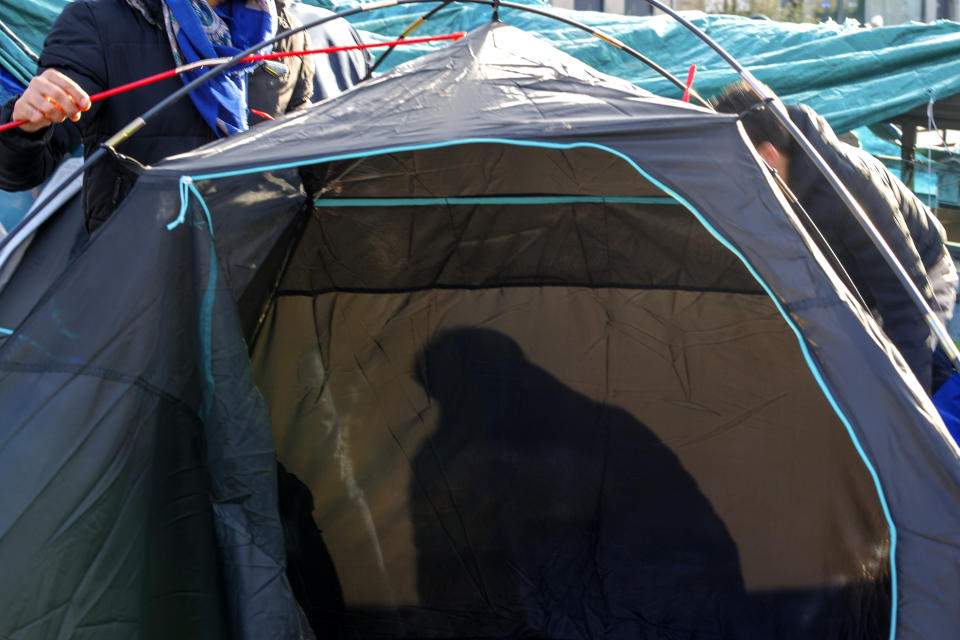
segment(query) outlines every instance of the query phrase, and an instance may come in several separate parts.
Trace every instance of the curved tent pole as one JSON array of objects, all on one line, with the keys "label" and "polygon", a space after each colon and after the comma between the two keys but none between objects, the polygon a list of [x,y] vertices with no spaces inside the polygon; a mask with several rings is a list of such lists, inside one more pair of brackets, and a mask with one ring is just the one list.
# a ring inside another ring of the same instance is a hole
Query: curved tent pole
[{"label": "curved tent pole", "polygon": [[[62,184],[68,185],[99,161],[108,153],[116,153],[115,147],[146,125],[148,121],[216,75],[238,63],[241,59],[294,34],[307,30],[333,20],[388,7],[407,4],[419,4],[436,2],[436,0],[379,0],[316,19],[278,34],[271,39],[254,45],[219,64],[156,104],[146,112],[129,123],[97,148]],[[530,12],[556,20],[583,30],[639,60],[667,78],[682,91],[687,87],[677,78],[661,67],[624,43],[589,26],[535,7],[501,0],[449,0],[454,1],[503,7]],[[26,216],[10,233],[0,239],[0,250],[6,245],[30,216]],[[58,192],[54,192],[33,208],[34,212],[43,210],[56,196]],[[690,95],[704,107],[713,108],[710,104],[692,90]],[[403,33],[407,35],[421,25],[423,20],[419,20]],[[444,4],[427,14],[431,15],[448,3]]]},{"label": "curved tent pole", "polygon": [[906,290],[948,356],[956,372],[960,372],[960,352],[943,324],[933,311],[920,291],[858,202],[819,153],[790,118],[782,101],[707,34],[658,0],[646,0],[647,3],[668,14],[706,44],[730,65],[768,107],[817,167],[846,205]]},{"label": "curved tent pole", "polygon": [[[582,30],[599,39],[621,50],[650,68],[662,76],[683,92],[689,91],[689,95],[702,106],[712,109],[712,105],[694,90],[681,81],[675,76],[649,58],[619,40],[600,31],[586,24],[530,5],[526,5],[500,0],[445,0],[442,4],[436,7],[426,14],[416,19],[397,39],[401,40],[406,38],[431,17],[454,1],[476,4],[485,4],[493,7],[493,21],[499,21],[499,8],[504,7],[523,11],[543,16]],[[377,60],[364,79],[369,78],[372,73],[392,50],[392,46]],[[410,0],[414,2],[430,1],[432,0]],[[407,4],[401,0],[398,4]]]}]

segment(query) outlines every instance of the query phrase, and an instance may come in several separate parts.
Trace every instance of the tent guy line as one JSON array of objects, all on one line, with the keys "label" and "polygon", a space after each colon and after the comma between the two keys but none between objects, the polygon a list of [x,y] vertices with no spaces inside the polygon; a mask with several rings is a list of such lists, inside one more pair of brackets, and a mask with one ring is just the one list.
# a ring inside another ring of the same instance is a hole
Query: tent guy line
[{"label": "tent guy line", "polygon": [[[466,32],[461,31],[455,33],[374,43],[366,43],[293,51],[275,52],[264,54],[249,55],[238,61],[242,63],[255,62],[318,54],[328,54],[354,50],[363,50],[377,48],[455,40],[463,37]],[[187,64],[97,93],[89,97],[92,103],[139,88],[198,68],[209,67],[231,61],[230,58],[222,57],[201,60]],[[18,120],[0,125],[1,132],[26,124],[28,120]]]}]

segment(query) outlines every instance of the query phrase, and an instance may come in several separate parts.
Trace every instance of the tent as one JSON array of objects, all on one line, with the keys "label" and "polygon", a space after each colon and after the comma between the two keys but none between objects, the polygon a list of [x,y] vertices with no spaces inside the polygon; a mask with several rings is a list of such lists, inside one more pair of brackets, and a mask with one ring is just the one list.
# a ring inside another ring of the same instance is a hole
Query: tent
[{"label": "tent", "polygon": [[[960,454],[900,356],[843,285],[766,174],[734,117],[653,95],[579,62],[520,30],[496,22],[336,98],[146,169],[117,213],[86,242],[75,214],[51,218],[22,254],[0,300],[0,636],[11,638],[284,638],[321,637],[761,638],[948,638],[958,626]],[[298,560],[285,572],[285,548]]]}]

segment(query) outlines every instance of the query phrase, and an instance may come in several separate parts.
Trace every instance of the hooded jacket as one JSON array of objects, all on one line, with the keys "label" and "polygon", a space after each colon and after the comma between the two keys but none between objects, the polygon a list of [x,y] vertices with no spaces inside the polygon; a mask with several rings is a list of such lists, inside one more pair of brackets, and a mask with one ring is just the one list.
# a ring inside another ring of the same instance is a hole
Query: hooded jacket
[{"label": "hooded jacket", "polygon": [[[49,32],[40,57],[39,68],[54,68],[70,77],[90,95],[154,74],[174,68],[176,64],[163,25],[161,0],[77,0],[67,4]],[[174,77],[94,103],[76,124],[69,122],[48,127],[30,135],[18,129],[0,133],[0,189],[23,190],[39,185],[50,176],[60,161],[82,141],[87,158],[97,147],[137,117],[183,86],[182,79]],[[85,171],[83,199],[88,228],[93,229],[108,217],[128,193],[138,175],[137,164],[152,164],[169,155],[185,152],[217,138],[186,96],[149,121],[141,130],[118,146],[117,151],[137,162],[110,156]],[[275,116],[308,104],[312,91],[313,65],[298,58],[287,58],[282,65],[258,68],[251,77],[247,95],[250,106]],[[302,33],[287,38],[274,49],[293,50],[307,48],[306,36]],[[0,109],[0,121],[10,121],[15,97]],[[280,11],[280,29],[296,20]],[[259,120],[251,115],[251,124]]]},{"label": "hooded jacket", "polygon": [[[929,392],[931,373],[931,351],[927,343],[930,331],[923,315],[857,220],[806,154],[799,151],[790,154],[788,184],[833,251],[867,305],[879,314],[886,334],[897,347],[921,383]],[[877,159],[865,152],[840,141],[824,119],[807,106],[788,107],[788,114],[858,201],[910,277],[932,305],[932,294],[926,272],[944,254],[946,236],[944,228],[928,208]]]}]

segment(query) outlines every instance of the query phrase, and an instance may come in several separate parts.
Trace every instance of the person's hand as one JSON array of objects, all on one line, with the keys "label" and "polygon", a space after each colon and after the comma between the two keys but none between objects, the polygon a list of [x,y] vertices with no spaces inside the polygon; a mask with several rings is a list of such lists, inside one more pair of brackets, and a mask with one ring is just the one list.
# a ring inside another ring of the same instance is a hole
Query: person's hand
[{"label": "person's hand", "polygon": [[82,112],[87,111],[91,104],[89,96],[70,78],[53,69],[48,69],[39,75],[34,77],[20,98],[15,102],[12,117],[13,121],[26,120],[26,124],[21,125],[21,129],[27,132],[35,132],[54,123],[59,123],[69,119],[75,122],[80,119]]}]

